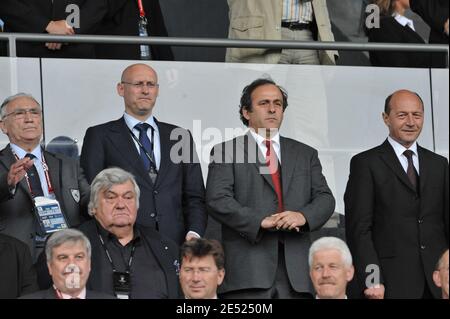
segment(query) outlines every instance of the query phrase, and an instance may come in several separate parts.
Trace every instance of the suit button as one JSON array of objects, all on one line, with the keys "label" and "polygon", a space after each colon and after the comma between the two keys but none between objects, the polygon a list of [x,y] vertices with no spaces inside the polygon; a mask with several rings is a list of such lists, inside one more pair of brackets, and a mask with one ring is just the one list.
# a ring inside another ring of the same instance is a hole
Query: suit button
[{"label": "suit button", "polygon": [[421,224],[423,223],[423,219],[421,217],[419,220],[418,218],[418,223]]},{"label": "suit button", "polygon": [[153,218],[156,216],[153,212],[150,216]]},{"label": "suit button", "polygon": [[158,195],[158,191],[155,190],[154,193],[154,195]]},{"label": "suit button", "polygon": [[424,245],[422,245],[420,246],[421,250],[425,250],[426,246]]}]

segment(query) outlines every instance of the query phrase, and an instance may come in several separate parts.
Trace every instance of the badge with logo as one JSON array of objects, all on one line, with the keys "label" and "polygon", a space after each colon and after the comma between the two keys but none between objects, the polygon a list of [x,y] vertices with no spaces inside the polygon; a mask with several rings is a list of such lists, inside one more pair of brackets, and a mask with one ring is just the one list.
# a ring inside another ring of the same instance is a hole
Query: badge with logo
[{"label": "badge with logo", "polygon": [[79,203],[80,199],[80,191],[77,189],[71,189],[70,192],[71,190],[71,194],[73,198],[76,203]]}]

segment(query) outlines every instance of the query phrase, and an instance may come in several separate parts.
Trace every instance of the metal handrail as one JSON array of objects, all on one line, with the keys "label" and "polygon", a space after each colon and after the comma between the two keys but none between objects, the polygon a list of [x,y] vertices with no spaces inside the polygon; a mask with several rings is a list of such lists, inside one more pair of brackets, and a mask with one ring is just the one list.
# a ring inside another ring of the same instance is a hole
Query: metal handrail
[{"label": "metal handrail", "polygon": [[242,48],[299,49],[322,50],[363,51],[398,51],[446,53],[449,59],[449,46],[442,44],[380,43],[329,42],[305,41],[254,40],[219,39],[217,38],[191,38],[169,37],[148,37],[144,38],[139,36],[117,36],[95,35],[58,35],[27,33],[0,33],[0,40],[9,40],[8,52],[10,57],[17,57],[16,41],[35,42],[62,42],[67,43],[136,44],[179,46],[204,47],[225,47]]}]

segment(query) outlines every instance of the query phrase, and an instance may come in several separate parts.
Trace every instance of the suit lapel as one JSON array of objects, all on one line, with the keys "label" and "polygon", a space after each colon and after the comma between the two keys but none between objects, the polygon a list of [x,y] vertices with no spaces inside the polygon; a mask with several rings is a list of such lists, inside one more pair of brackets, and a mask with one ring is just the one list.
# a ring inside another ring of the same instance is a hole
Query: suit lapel
[{"label": "suit lapel", "polygon": [[159,186],[163,180],[168,170],[168,166],[170,165],[171,161],[170,156],[170,152],[172,145],[173,141],[170,140],[170,136],[171,132],[165,125],[160,125],[158,121],[155,118],[155,123],[157,124],[159,133],[160,143],[160,150],[161,156],[160,165],[156,182],[156,186]]},{"label": "suit lapel", "polygon": [[403,168],[392,147],[387,140],[381,145],[380,154],[381,158],[385,164],[391,168],[392,170],[403,183],[414,192],[416,192],[414,187],[409,180],[407,175]]},{"label": "suit lapel", "polygon": [[[275,192],[275,188],[270,174],[264,174],[260,173],[269,170],[265,162],[265,157],[261,150],[257,144],[254,138],[249,131],[249,132],[241,138],[238,142],[241,146],[244,152],[244,159],[250,163],[256,166],[257,171],[270,186]],[[238,159],[239,159],[239,155],[235,155]],[[253,153],[248,153],[251,151]]]},{"label": "suit lapel", "polygon": [[62,192],[61,178],[62,168],[62,162],[52,154],[48,152],[44,152],[44,154],[45,160],[48,166],[48,172],[55,196],[58,200],[59,201],[61,206],[64,206]]},{"label": "suit lapel", "polygon": [[128,128],[123,117],[117,121],[109,128],[110,132],[108,136],[111,144],[116,148],[116,152],[117,156],[122,156],[130,165],[135,170],[134,174],[142,177],[147,182],[150,187],[154,186],[153,185],[148,174],[145,169],[137,149],[136,149],[134,141]]},{"label": "suit lapel", "polygon": [[423,148],[418,145],[417,146],[419,161],[419,172],[420,172],[419,176],[420,190],[420,194],[423,194],[427,179],[429,171],[432,168],[427,164],[431,163],[428,160],[427,154],[424,150]]},{"label": "suit lapel", "polygon": [[[11,165],[15,163],[16,159],[14,155],[11,150],[9,143],[1,152],[0,155],[0,160],[3,164],[5,168],[5,171],[8,172]],[[17,185],[18,188],[21,188],[31,201],[33,201],[32,195],[31,195],[25,176]]]},{"label": "suit lapel", "polygon": [[283,197],[287,198],[286,197],[290,182],[292,177],[296,162],[295,163],[296,153],[295,148],[289,147],[289,143],[287,139],[283,137],[280,137],[280,153],[282,154],[281,169],[282,183]]},{"label": "suit lapel", "polygon": [[[168,258],[168,254],[166,244],[158,240],[154,240],[149,236],[144,236],[144,237],[153,253],[161,267],[165,275],[168,290],[168,294],[169,298],[173,298],[178,295],[177,291],[171,288],[176,287],[179,285],[175,279],[174,281],[175,276],[170,276],[169,273],[173,271],[177,265],[175,264],[176,260],[172,260]],[[143,231],[140,232],[143,234]]]}]

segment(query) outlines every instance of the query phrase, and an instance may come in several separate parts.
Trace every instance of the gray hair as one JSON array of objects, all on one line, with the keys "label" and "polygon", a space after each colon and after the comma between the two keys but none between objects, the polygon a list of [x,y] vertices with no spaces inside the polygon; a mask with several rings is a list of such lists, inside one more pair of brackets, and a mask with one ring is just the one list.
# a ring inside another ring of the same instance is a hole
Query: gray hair
[{"label": "gray hair", "polygon": [[93,216],[94,214],[93,210],[97,207],[98,198],[99,192],[104,191],[110,190],[114,185],[124,184],[128,181],[132,181],[136,195],[136,207],[139,208],[139,204],[140,190],[133,175],[130,173],[120,168],[115,167],[113,168],[108,168],[101,171],[94,179],[91,185],[91,189],[90,200],[88,205],[88,209],[89,215]]},{"label": "gray hair", "polygon": [[90,260],[91,256],[91,245],[89,240],[81,231],[74,229],[64,229],[56,232],[51,235],[48,239],[45,246],[45,251],[47,262],[51,261],[53,257],[53,249],[59,246],[68,242],[73,243],[82,242],[86,249],[87,255]]},{"label": "gray hair", "polygon": [[308,257],[309,265],[311,268],[314,254],[320,251],[325,250],[336,250],[340,252],[343,261],[345,265],[349,267],[352,266],[352,256],[348,247],[346,243],[342,240],[338,238],[334,237],[322,237],[314,242],[311,246],[309,252],[309,259]]},{"label": "gray hair", "polygon": [[6,115],[6,107],[8,104],[16,99],[24,97],[27,98],[31,99],[36,102],[39,106],[41,108],[40,104],[39,103],[31,94],[21,92],[14,95],[7,97],[3,102],[0,107],[0,116],[2,120],[3,120]]}]

